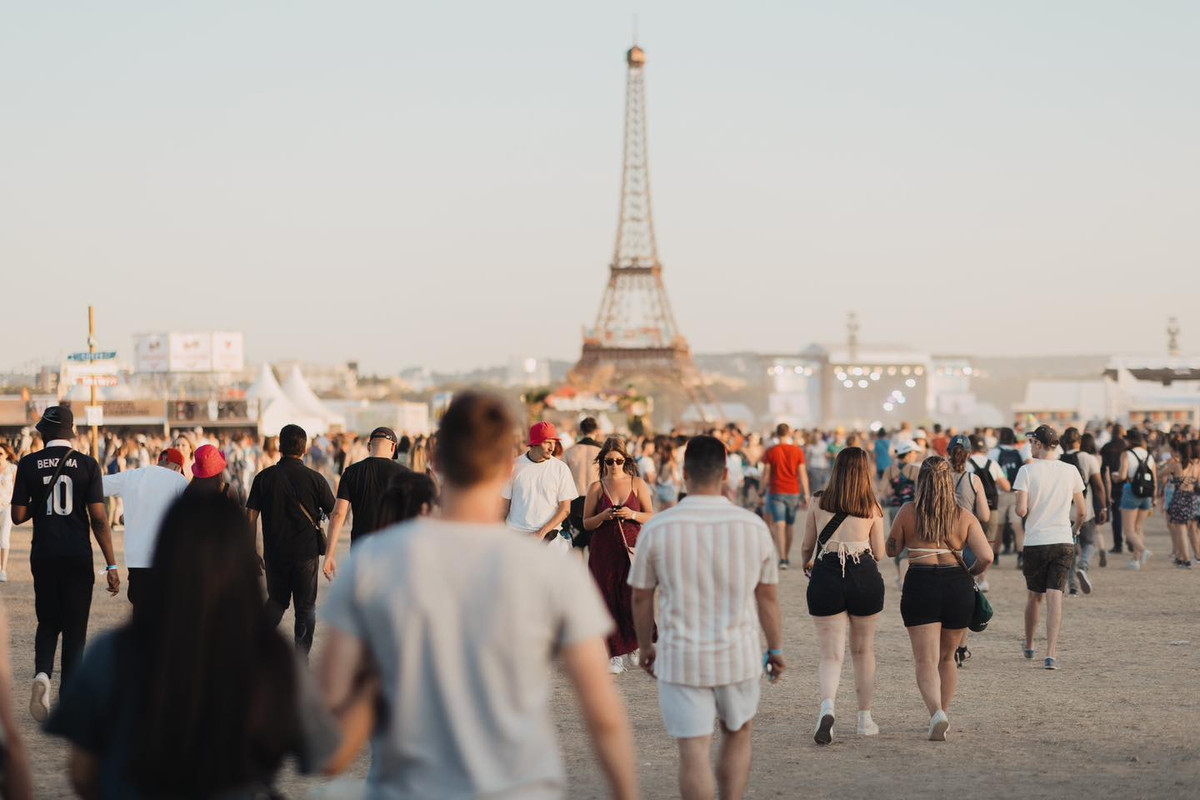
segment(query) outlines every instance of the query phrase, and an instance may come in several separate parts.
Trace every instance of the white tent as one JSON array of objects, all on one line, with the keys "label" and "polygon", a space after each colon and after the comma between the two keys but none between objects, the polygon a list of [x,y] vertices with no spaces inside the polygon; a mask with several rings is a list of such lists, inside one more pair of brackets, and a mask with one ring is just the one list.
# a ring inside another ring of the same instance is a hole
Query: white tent
[{"label": "white tent", "polygon": [[290,399],[279,384],[269,364],[264,364],[256,381],[247,391],[246,395],[249,400],[259,402],[259,428],[263,436],[277,436],[284,425],[291,424],[299,425],[310,437],[326,432],[329,426],[324,418],[299,407]]},{"label": "white tent", "polygon": [[346,417],[329,408],[317,397],[303,377],[298,366],[294,364],[291,372],[282,387],[284,394],[295,406],[311,416],[315,416],[323,420],[327,426],[336,426],[344,428],[346,423]]}]

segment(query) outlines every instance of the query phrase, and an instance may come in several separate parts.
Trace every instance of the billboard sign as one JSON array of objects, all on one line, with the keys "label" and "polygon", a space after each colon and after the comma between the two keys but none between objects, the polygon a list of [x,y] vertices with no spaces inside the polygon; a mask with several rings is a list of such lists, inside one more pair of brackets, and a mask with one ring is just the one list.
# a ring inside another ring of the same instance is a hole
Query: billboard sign
[{"label": "billboard sign", "polygon": [[239,332],[213,332],[212,337],[211,354],[212,372],[241,372],[244,368],[244,353],[243,334]]},{"label": "billboard sign", "polygon": [[135,339],[135,371],[139,373],[164,373],[168,371],[169,365],[169,339],[168,334],[158,333],[138,335]]},{"label": "billboard sign", "polygon": [[212,372],[212,333],[170,333],[169,338],[169,372]]}]

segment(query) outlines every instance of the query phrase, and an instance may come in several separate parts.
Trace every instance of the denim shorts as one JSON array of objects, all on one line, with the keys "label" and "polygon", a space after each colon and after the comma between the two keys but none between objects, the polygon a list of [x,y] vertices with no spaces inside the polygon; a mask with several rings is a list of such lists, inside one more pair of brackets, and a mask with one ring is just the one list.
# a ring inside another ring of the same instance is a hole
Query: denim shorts
[{"label": "denim shorts", "polygon": [[784,522],[789,525],[794,525],[797,518],[800,501],[800,494],[773,494],[768,494],[767,508],[772,520],[776,522]]},{"label": "denim shorts", "polygon": [[1140,498],[1135,496],[1131,485],[1126,483],[1123,489],[1120,506],[1121,510],[1138,510],[1147,511],[1152,509],[1152,497]]}]

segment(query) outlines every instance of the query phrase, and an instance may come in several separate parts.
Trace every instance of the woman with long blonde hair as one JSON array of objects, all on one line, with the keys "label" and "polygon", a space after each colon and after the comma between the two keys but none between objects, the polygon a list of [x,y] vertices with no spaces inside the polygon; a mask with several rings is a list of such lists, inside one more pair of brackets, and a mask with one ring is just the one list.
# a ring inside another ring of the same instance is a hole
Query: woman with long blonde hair
[{"label": "woman with long blonde hair", "polygon": [[[903,506],[896,516],[887,543],[887,554],[893,556],[908,548],[910,565],[905,577],[901,600],[901,615],[910,636],[916,667],[917,684],[931,716],[928,733],[930,741],[944,741],[949,724],[947,712],[956,688],[957,670],[953,656],[974,611],[974,575],[981,573],[993,562],[993,553],[977,517],[957,503],[954,481],[949,461],[936,455],[924,461],[919,474],[914,501]],[[963,546],[970,546],[977,559],[969,572],[961,560]]]},{"label": "woman with long blonde hair", "polygon": [[874,491],[871,460],[864,449],[849,446],[837,455],[826,489],[817,495],[818,505],[808,513],[801,549],[802,561],[810,578],[807,594],[808,607],[816,628],[820,657],[818,672],[821,702],[814,739],[819,744],[831,743],[834,720],[834,705],[845,655],[847,627],[849,631],[858,705],[857,734],[869,736],[880,732],[872,718],[871,709],[876,671],[874,645],[877,620],[884,607],[884,583],[876,564],[884,555],[884,516]]}]

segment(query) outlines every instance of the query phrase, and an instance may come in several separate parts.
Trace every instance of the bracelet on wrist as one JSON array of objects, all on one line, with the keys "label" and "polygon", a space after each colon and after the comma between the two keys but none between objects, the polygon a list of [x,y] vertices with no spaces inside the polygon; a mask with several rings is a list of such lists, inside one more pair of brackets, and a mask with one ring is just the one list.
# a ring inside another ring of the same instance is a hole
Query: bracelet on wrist
[{"label": "bracelet on wrist", "polygon": [[118,566],[116,565],[109,565],[106,567],[106,571],[113,571],[118,570]]}]

